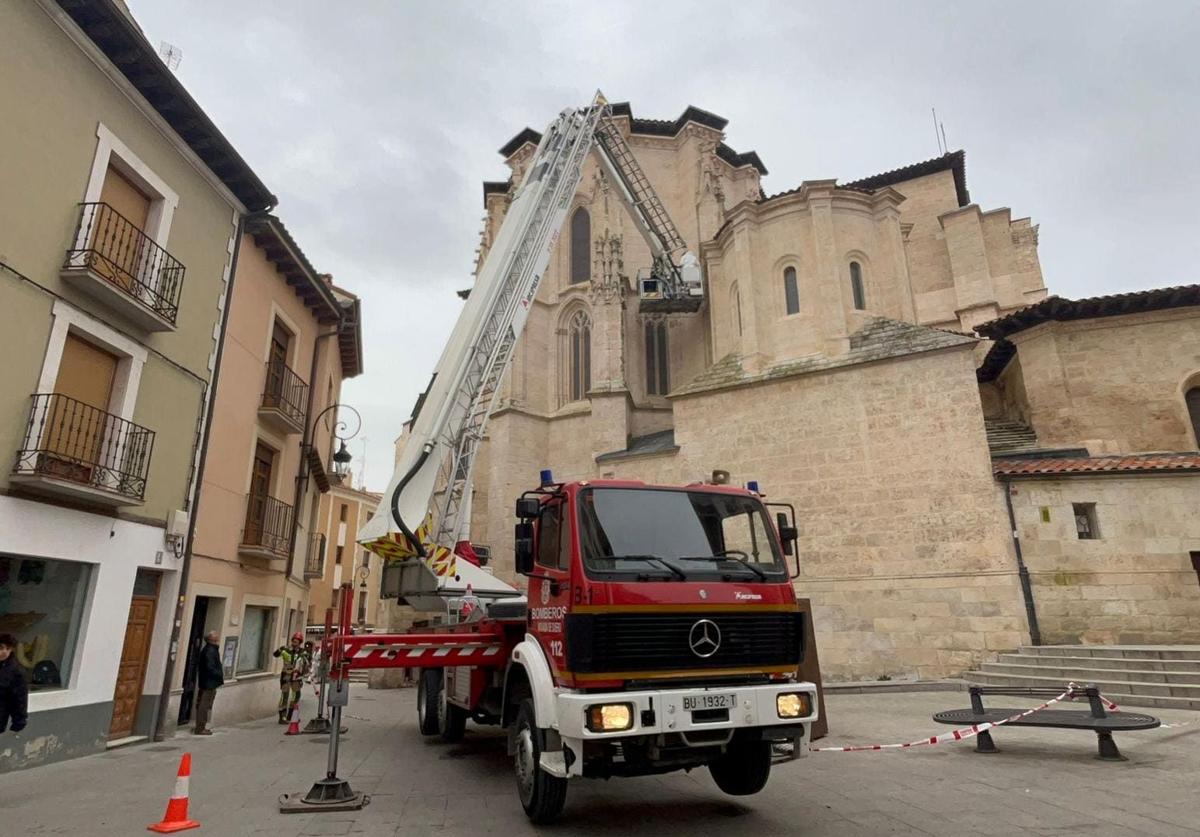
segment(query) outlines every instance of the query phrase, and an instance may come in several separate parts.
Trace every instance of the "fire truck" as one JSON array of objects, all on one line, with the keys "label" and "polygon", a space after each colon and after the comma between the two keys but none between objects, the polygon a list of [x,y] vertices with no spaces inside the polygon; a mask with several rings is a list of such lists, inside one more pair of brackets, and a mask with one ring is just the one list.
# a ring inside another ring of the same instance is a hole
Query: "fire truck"
[{"label": "fire truck", "polygon": [[557,482],[549,469],[515,501],[514,571],[527,580],[527,596],[479,565],[469,537],[472,468],[487,420],[589,154],[593,152],[653,251],[653,267],[637,280],[641,311],[686,317],[701,310],[703,286],[700,270],[624,140],[609,105],[599,93],[589,106],[563,111],[542,136],[412,420],[412,428],[385,496],[391,514],[377,514],[360,533],[360,542],[386,559],[381,594],[442,615],[441,624],[404,633],[338,637],[335,669],[419,668],[418,725],[422,734],[461,739],[468,720],[505,729],[521,803],[532,822],[549,823],[562,812],[570,779],[645,775],[706,766],[720,790],[733,795],[754,794],[764,787],[773,764],[803,756],[817,712],[816,686],[797,679],[805,629],[791,582],[798,572],[794,511],[788,504],[767,504],[755,483],[735,488],[717,471],[713,479],[680,486],[586,479]]}]

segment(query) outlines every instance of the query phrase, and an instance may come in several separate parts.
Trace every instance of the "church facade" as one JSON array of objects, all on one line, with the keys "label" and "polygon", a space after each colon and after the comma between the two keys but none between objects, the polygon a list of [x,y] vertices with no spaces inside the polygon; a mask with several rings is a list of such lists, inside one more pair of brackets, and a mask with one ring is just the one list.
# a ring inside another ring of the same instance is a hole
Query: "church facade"
[{"label": "church facade", "polygon": [[[1031,642],[1200,642],[1200,430],[1200,285],[1073,302],[1048,295],[1037,256],[1038,228],[1030,219],[971,202],[962,150],[857,181],[813,180],[769,197],[760,186],[766,168],[755,152],[736,152],[723,142],[726,119],[691,106],[673,121],[636,118],[627,104],[618,104],[614,117],[704,273],[705,302],[697,314],[642,314],[635,279],[650,266],[651,254],[595,159],[588,163],[492,418],[476,470],[471,539],[491,547],[496,573],[512,576],[512,501],[548,466],[559,479],[608,477],[688,484],[725,469],[737,483],[756,479],[770,499],[795,503],[800,531],[799,593],[812,599],[823,672],[830,680],[958,676],[991,655]],[[540,137],[528,128],[500,149],[513,176],[483,186],[487,214],[478,258],[483,259]]]}]

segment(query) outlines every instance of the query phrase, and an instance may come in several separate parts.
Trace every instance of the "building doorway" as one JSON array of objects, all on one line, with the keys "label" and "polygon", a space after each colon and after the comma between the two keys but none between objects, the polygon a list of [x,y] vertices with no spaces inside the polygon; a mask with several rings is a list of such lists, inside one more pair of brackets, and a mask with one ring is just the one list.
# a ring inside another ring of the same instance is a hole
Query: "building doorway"
[{"label": "building doorway", "polygon": [[199,654],[203,647],[205,634],[212,630],[219,630],[223,620],[223,599],[217,597],[201,596],[197,595],[194,600],[193,610],[186,647],[186,653],[177,723],[183,726],[191,721],[195,703]]},{"label": "building doorway", "polygon": [[139,569],[135,580],[119,666],[113,701],[113,713],[110,725],[109,740],[116,740],[133,735],[147,667],[154,623],[159,584],[159,574],[151,571]]}]

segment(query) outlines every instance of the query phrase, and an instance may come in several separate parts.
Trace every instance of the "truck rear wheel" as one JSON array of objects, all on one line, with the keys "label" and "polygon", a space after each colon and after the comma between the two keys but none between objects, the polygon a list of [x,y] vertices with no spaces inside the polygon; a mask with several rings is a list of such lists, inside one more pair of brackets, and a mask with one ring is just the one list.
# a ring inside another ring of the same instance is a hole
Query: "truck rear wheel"
[{"label": "truck rear wheel", "polygon": [[516,745],[514,764],[520,799],[529,820],[536,824],[549,824],[557,818],[565,804],[568,779],[550,775],[540,768],[540,758],[542,751],[541,734],[536,725],[533,700],[527,698],[521,702],[518,712],[515,731]]},{"label": "truck rear wheel", "polygon": [[442,669],[423,669],[418,680],[418,719],[419,731],[424,735],[435,735],[439,733],[439,720],[442,686]]},{"label": "truck rear wheel", "polygon": [[709,765],[709,771],[718,787],[727,794],[738,796],[752,795],[761,791],[768,781],[771,765],[771,745],[769,741],[749,741],[745,742],[732,742],[721,757]]},{"label": "truck rear wheel", "polygon": [[443,693],[440,700],[437,731],[444,742],[453,743],[460,741],[464,736],[467,717],[467,713],[462,708],[448,702],[444,693],[444,680],[443,682]]}]

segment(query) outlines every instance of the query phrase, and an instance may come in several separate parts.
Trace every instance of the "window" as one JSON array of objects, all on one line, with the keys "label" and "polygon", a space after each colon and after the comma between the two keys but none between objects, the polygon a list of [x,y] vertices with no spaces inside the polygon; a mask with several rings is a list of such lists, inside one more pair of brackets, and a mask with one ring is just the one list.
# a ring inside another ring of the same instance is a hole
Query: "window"
[{"label": "window", "polygon": [[786,314],[791,315],[799,313],[800,308],[796,270],[792,267],[787,267],[783,272]]},{"label": "window", "polygon": [[1096,503],[1072,503],[1077,535],[1078,539],[1099,539],[1100,536],[1096,513]]},{"label": "window", "polygon": [[343,562],[344,546],[338,544],[335,551],[335,564],[340,566]]},{"label": "window", "polygon": [[646,322],[645,329],[646,390],[649,395],[666,395],[669,391],[669,375],[668,332],[666,320],[660,320],[656,322]]},{"label": "window", "polygon": [[731,286],[730,295],[730,307],[731,311],[732,325],[736,333],[740,337],[743,333],[743,329],[738,285],[735,281]]},{"label": "window", "polygon": [[853,297],[853,302],[855,310],[865,310],[866,306],[865,301],[865,293],[861,265],[856,261],[851,261],[849,267],[851,288]]},{"label": "window", "polygon": [[361,591],[358,593],[357,614],[357,622],[362,623],[366,622],[367,602],[367,591]]},{"label": "window", "polygon": [[565,389],[566,396],[564,403],[579,401],[585,398],[591,387],[590,360],[590,319],[585,311],[579,310],[570,318],[566,334],[567,344],[566,348],[568,376]]},{"label": "window", "polygon": [[1185,396],[1186,405],[1196,443],[1200,447],[1200,386],[1196,386],[1188,390]]},{"label": "window", "polygon": [[[769,536],[766,531],[763,515],[752,509],[742,513],[732,514],[722,519],[722,550],[744,560],[750,560],[753,564],[772,563],[774,559]],[[745,558],[738,553],[745,553]]]},{"label": "window", "polygon": [[369,560],[370,556],[368,551],[364,550],[362,553],[362,567],[369,567]]},{"label": "window", "polygon": [[343,523],[347,522],[348,506],[345,504],[340,504],[339,513],[339,521]]},{"label": "window", "polygon": [[89,588],[91,564],[7,555],[0,555],[0,632],[12,633],[19,643],[14,656],[24,668],[29,691],[48,691],[69,686],[75,652]]},{"label": "window", "polygon": [[247,605],[244,612],[236,672],[240,675],[259,672],[267,670],[271,652],[269,647],[273,630],[274,608]]},{"label": "window", "polygon": [[273,467],[275,459],[275,451],[258,441],[255,448],[243,541],[248,544],[264,544],[264,534],[268,532],[273,521],[269,519],[268,507],[273,479]]},{"label": "window", "polygon": [[581,207],[576,210],[571,219],[570,238],[570,280],[572,284],[589,281],[591,277],[591,252],[590,215],[585,208]]},{"label": "window", "polygon": [[1197,575],[1197,580],[1200,581],[1200,551],[1193,551],[1189,553],[1192,566]]},{"label": "window", "polygon": [[566,565],[561,560],[561,549],[560,540],[561,528],[560,524],[562,503],[554,503],[543,506],[538,529],[538,541],[537,564],[546,568],[566,569]]}]

